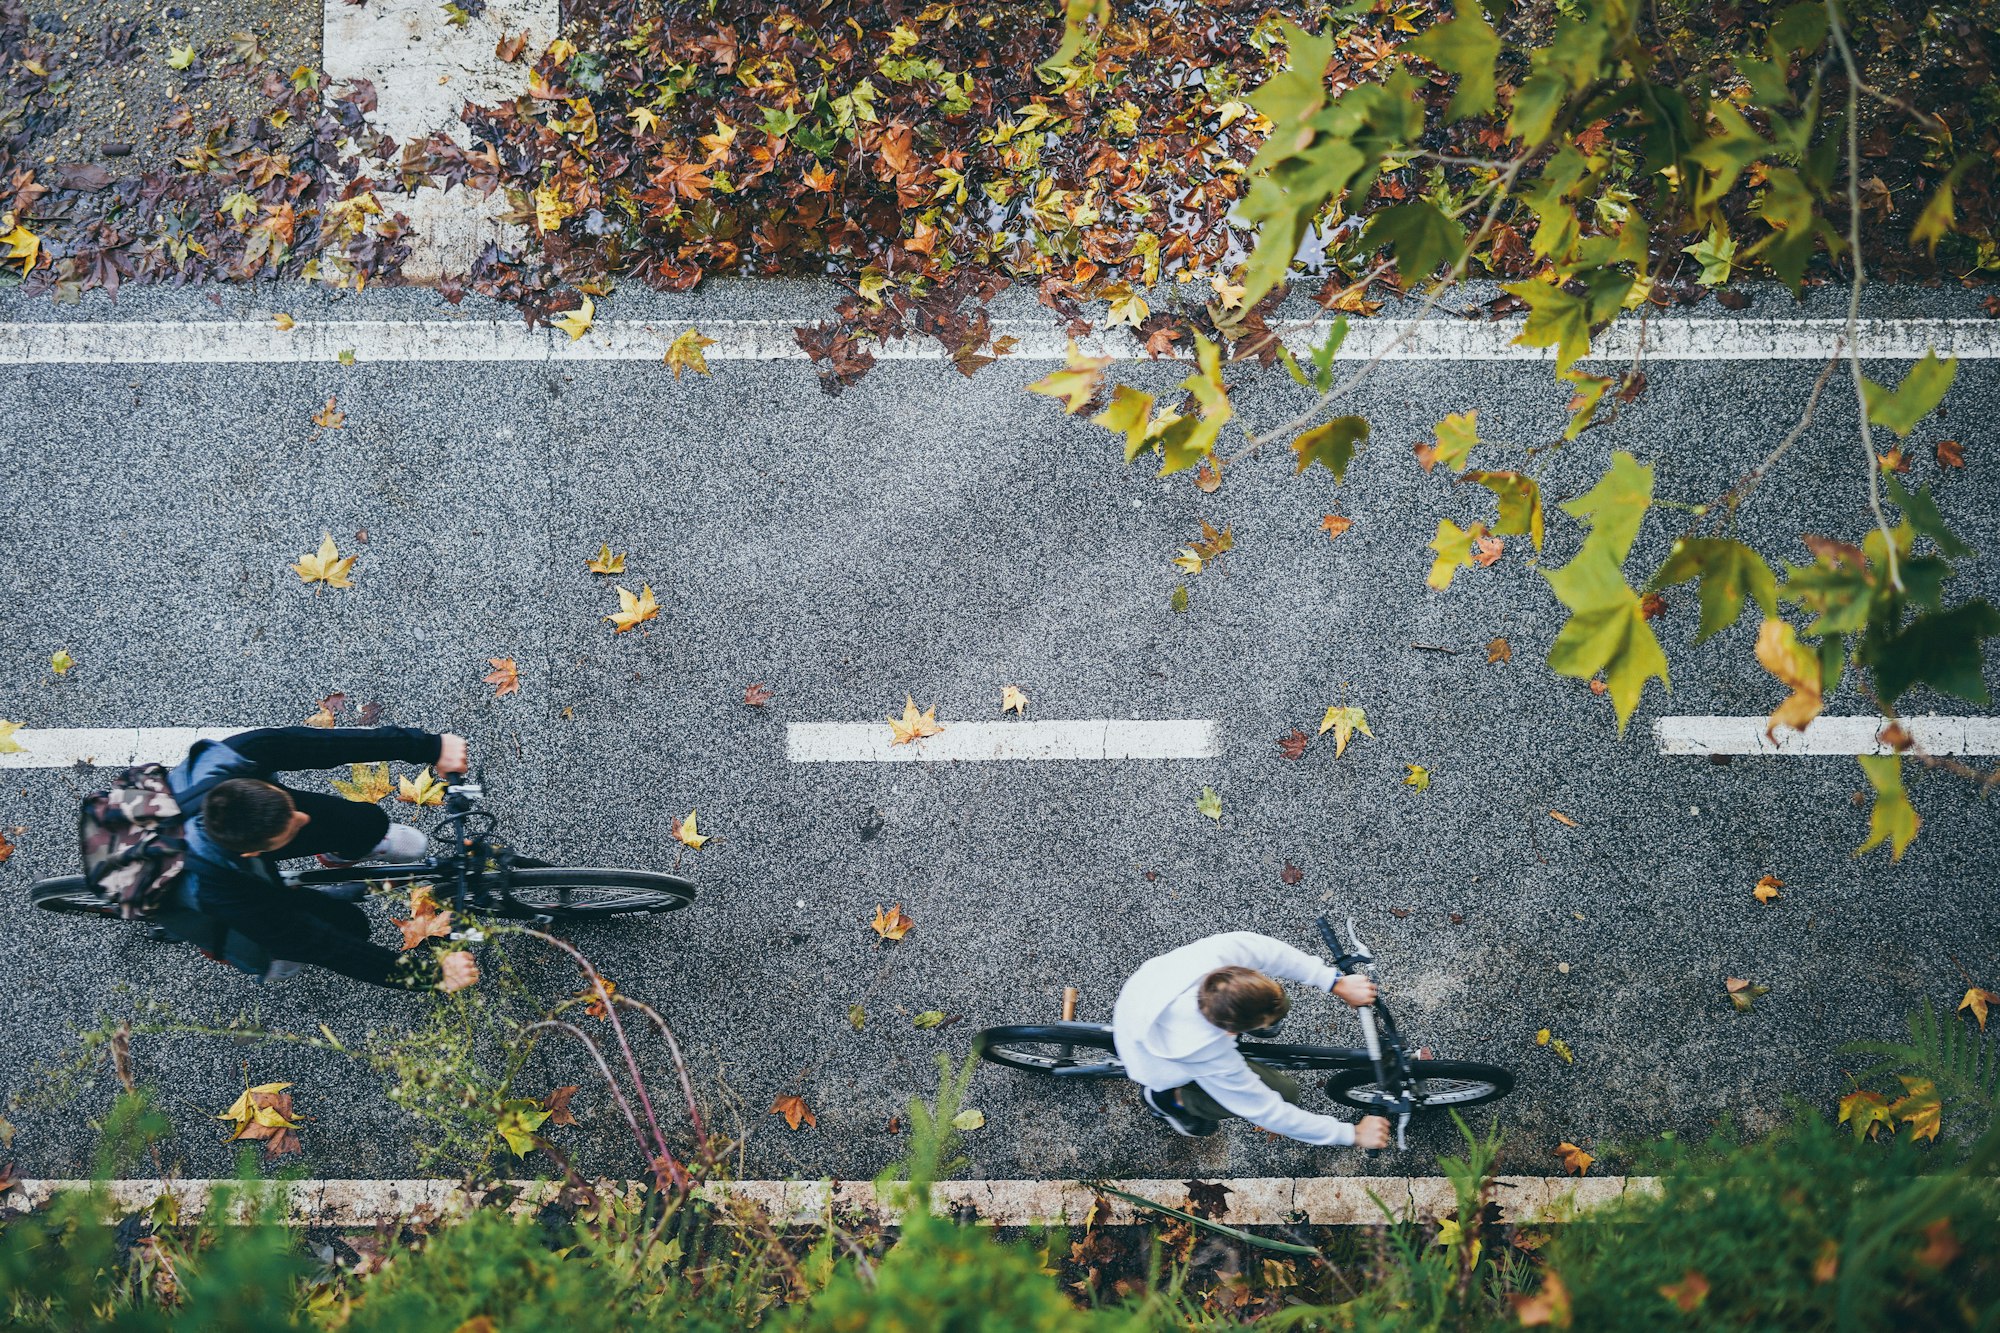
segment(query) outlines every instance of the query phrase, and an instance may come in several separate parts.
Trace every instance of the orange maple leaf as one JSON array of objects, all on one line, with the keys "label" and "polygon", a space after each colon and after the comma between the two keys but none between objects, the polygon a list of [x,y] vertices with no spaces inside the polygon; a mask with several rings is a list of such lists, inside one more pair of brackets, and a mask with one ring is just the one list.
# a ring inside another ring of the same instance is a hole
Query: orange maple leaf
[{"label": "orange maple leaf", "polygon": [[1596,1160],[1592,1155],[1577,1145],[1563,1140],[1556,1151],[1565,1169],[1580,1176],[1584,1174]]},{"label": "orange maple leaf", "polygon": [[1554,1270],[1545,1270],[1540,1290],[1534,1294],[1510,1293],[1508,1298],[1518,1322],[1524,1326],[1548,1326],[1556,1328],[1569,1328],[1572,1323],[1571,1299],[1565,1285]]},{"label": "orange maple leaf", "polygon": [[782,1116],[791,1130],[799,1130],[802,1125],[816,1128],[816,1117],[806,1104],[802,1096],[793,1092],[776,1096],[769,1112]]},{"label": "orange maple leaf", "polygon": [[494,669],[483,677],[483,682],[494,685],[496,698],[519,692],[518,668],[515,659],[497,659],[487,659]]},{"label": "orange maple leaf", "polygon": [[448,910],[420,913],[407,920],[392,918],[392,922],[401,930],[403,940],[400,948],[405,951],[415,948],[426,938],[443,938],[449,936],[452,924],[452,913]]},{"label": "orange maple leaf", "polygon": [[1353,522],[1351,518],[1333,514],[1325,514],[1320,522],[1320,526],[1327,532],[1330,540],[1336,538],[1351,528]]},{"label": "orange maple leaf", "polygon": [[1504,553],[1505,545],[1501,537],[1481,536],[1475,539],[1475,550],[1472,558],[1482,567],[1490,567],[1501,559]]},{"label": "orange maple leaf", "polygon": [[[1985,1029],[1990,1005],[2000,1003],[2000,995],[1978,987],[1972,987],[1966,992],[1957,1009],[1960,1012],[1970,1010],[1976,1019],[1981,1030]],[[0,839],[0,844],[4,844],[4,839]]]},{"label": "orange maple leaf", "polygon": [[1689,1269],[1679,1283],[1661,1285],[1658,1289],[1660,1294],[1684,1313],[1691,1313],[1702,1305],[1712,1289],[1709,1282],[1700,1271]]},{"label": "orange maple leaf", "polygon": [[884,940],[899,941],[914,927],[914,921],[904,913],[901,905],[897,904],[885,911],[878,905],[871,923],[872,929]]},{"label": "orange maple leaf", "polygon": [[1765,874],[1756,884],[1753,889],[1753,895],[1757,901],[1767,903],[1781,896],[1779,891],[1786,881],[1773,875]]}]

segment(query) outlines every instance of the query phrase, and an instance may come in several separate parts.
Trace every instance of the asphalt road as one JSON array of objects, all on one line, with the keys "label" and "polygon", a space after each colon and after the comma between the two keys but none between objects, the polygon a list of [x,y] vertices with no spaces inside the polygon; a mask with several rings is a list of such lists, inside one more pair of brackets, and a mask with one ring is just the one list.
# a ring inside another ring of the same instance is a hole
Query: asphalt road
[{"label": "asphalt road", "polygon": [[[1556,435],[1564,406],[1544,365],[1386,364],[1357,399],[1376,434],[1343,488],[1272,455],[1232,470],[1216,495],[1120,466],[1109,435],[1020,390],[1047,366],[1001,362],[968,382],[946,363],[885,363],[844,396],[825,397],[804,363],[734,363],[677,383],[658,365],[15,366],[0,389],[0,716],[38,728],[298,723],[333,689],[405,721],[475,736],[499,808],[528,847],[556,861],[679,868],[702,886],[690,911],[574,933],[607,975],[667,1013],[721,1121],[742,1128],[744,1174],[871,1175],[899,1152],[888,1122],[985,1023],[1053,1018],[1062,986],[1080,986],[1085,1019],[1106,1019],[1121,979],[1148,956],[1213,931],[1254,927],[1309,947],[1319,910],[1357,914],[1408,1026],[1442,1053],[1513,1065],[1521,1088],[1497,1108],[1515,1172],[1552,1173],[1559,1139],[1592,1146],[1615,1171],[1624,1146],[1728,1117],[1751,1126],[1845,1090],[1843,1042],[1896,1034],[1911,1007],[2000,983],[1994,816],[1950,778],[1912,776],[1925,832],[1901,864],[1849,855],[1867,831],[1852,759],[1660,757],[1647,726],[1659,714],[1762,714],[1782,693],[1751,660],[1752,621],[1696,648],[1692,591],[1673,592],[1661,627],[1676,676],[1620,739],[1608,703],[1540,662],[1563,619],[1523,540],[1439,594],[1423,586],[1435,521],[1487,517],[1491,497],[1421,473],[1407,452],[1445,412],[1478,406],[1483,437],[1527,445]],[[314,975],[266,988],[132,931],[32,914],[26,883],[72,866],[74,802],[89,773],[7,773],[0,828],[24,828],[0,876],[0,1088],[25,1097],[11,1154],[23,1176],[83,1173],[113,1084],[103,1071],[55,1098],[38,1072],[72,1055],[70,1031],[153,996],[190,1015],[253,1011],[275,1031],[358,1033],[412,1022],[426,1002]],[[1054,1089],[990,1066],[976,1075],[970,1171],[990,1177],[1432,1171],[1449,1129],[1420,1130],[1411,1157],[1367,1159],[1235,1130],[1196,1144],[1167,1137],[1123,1087]],[[295,1082],[308,1175],[414,1175],[413,1124],[369,1073],[323,1052],[183,1037],[139,1042],[134,1058],[177,1122],[168,1154],[197,1176],[231,1169],[214,1120],[249,1078]],[[1707,500],[1758,459],[1797,414],[1816,364],[1658,363],[1636,408],[1549,459],[1550,563],[1568,558],[1580,533],[1552,504],[1587,487],[1616,447],[1658,462],[1663,497]],[[996,720],[1007,683],[1043,718],[1214,718],[1222,742],[1214,760],[906,765],[788,763],[786,723],[880,719],[912,695],[942,720]],[[1765,552],[1804,560],[1799,528],[1858,538],[1864,524],[1850,398],[1835,393],[1743,523]],[[1996,596],[1999,366],[1964,363],[1944,420],[1919,429],[1917,480],[1936,480],[1935,438],[1960,438],[1969,466],[1942,479],[1941,507],[1988,558],[1965,568],[1964,587]],[[637,1169],[578,1059],[546,1052],[527,1084],[582,1083],[583,1128],[559,1132],[595,1168]],[[789,289],[730,289],[621,307],[673,319],[787,313],[818,298]],[[219,317],[202,296],[141,293],[78,311],[0,304],[0,319]],[[1285,761],[1274,740],[1342,700],[1365,708],[1375,738]],[[1207,517],[1239,543],[1173,612],[1174,555]],[[287,569],[327,529],[360,558],[351,591],[307,588]],[[1246,375],[1238,411],[1266,423],[1299,399],[1279,375]],[[614,638],[612,582],[657,592],[658,620]],[[1309,997],[1288,1035],[1355,1040],[1353,1021]],[[421,292],[345,301],[344,314],[446,314]],[[1972,313],[1951,294],[1905,293],[1874,312]],[[480,681],[490,656],[519,661],[522,693],[497,701]],[[917,924],[899,945],[878,943],[868,918],[899,902]],[[764,1107],[799,1090],[819,1124],[795,1134]],[[564,968],[523,957],[526,981],[553,996],[574,986]],[[668,831],[693,806],[715,841],[689,854]],[[1633,559],[1649,567],[1678,529],[1656,512]],[[623,581],[584,572],[601,542],[632,555]],[[1726,974],[1771,987],[1748,1015],[1726,1003]],[[1185,371],[1149,364],[1124,373],[1159,390]],[[1572,1044],[1574,1066],[1534,1044],[1544,1026]],[[328,432],[309,418],[333,394],[347,423]],[[263,291],[227,294],[227,314],[271,306]],[[1750,897],[1762,874],[1787,881],[1773,905]],[[1976,711],[1918,692],[1909,711]],[[1195,809],[1204,784],[1222,795],[1219,823]],[[1335,542],[1317,526],[1329,510],[1355,519]],[[1401,786],[1407,763],[1431,769],[1429,791]],[[956,1020],[934,1032],[911,1026],[928,1009]],[[761,711],[741,702],[759,680],[775,694]],[[47,668],[58,648],[79,664],[60,681]]]}]

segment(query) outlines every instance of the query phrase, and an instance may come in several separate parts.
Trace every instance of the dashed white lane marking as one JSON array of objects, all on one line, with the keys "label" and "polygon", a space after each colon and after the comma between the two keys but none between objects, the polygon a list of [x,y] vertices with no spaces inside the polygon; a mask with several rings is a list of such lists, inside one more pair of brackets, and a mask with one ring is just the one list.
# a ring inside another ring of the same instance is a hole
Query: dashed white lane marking
[{"label": "dashed white lane marking", "polygon": [[972,762],[1082,760],[1152,760],[1213,758],[1216,752],[1216,725],[1211,720],[1148,720],[1082,719],[997,722],[947,722],[939,734],[904,744],[895,744],[888,722],[848,723],[791,723],[787,730],[787,758],[800,763],[855,762]]},{"label": "dashed white lane marking", "polygon": [[[715,342],[704,351],[708,361],[804,360],[792,329],[817,317],[748,320],[696,317],[685,320],[600,319],[580,340],[511,320],[302,320],[285,333],[266,320],[0,322],[0,364],[215,364],[331,362],[347,351],[359,362],[659,361],[673,338],[693,326]],[[1822,361],[1841,349],[1842,321],[1821,319],[1763,320],[1662,319],[1651,322],[1645,333],[1645,357],[1659,361]],[[1343,361],[1362,361],[1379,353],[1398,361],[1546,361],[1555,350],[1516,345],[1523,321],[1425,320],[1399,344],[1402,322],[1380,318],[1354,321],[1341,353]],[[1919,358],[1928,350],[1969,359],[2000,358],[2000,321],[1964,319],[1863,319],[1858,340],[1866,357],[1895,360]],[[993,333],[1016,339],[1010,358],[1031,361],[1062,360],[1068,337],[1048,320],[996,319]],[[1630,361],[1638,349],[1639,325],[1628,320],[1598,337],[1588,360]],[[870,347],[884,361],[940,361],[949,353],[935,338],[911,337]],[[1078,344],[1091,354],[1141,360],[1144,349],[1129,329],[1093,333]]]},{"label": "dashed white lane marking", "polygon": [[21,729],[10,736],[22,749],[18,752],[0,753],[0,769],[63,767],[81,763],[102,767],[119,767],[145,763],[177,764],[198,739],[220,739],[248,729],[244,727],[218,728],[162,728]]},{"label": "dashed white lane marking", "polygon": [[[1767,735],[1768,720],[1763,717],[1715,716],[1676,716],[1657,719],[1654,728],[1659,753],[1669,755],[1724,755],[1841,756],[1894,753],[1878,737],[1887,724],[1881,716],[1824,716],[1814,720],[1803,732],[1781,727],[1775,740]],[[1934,755],[2000,755],[2000,718],[1926,715],[1901,719],[1917,748]]]},{"label": "dashed white lane marking", "polygon": [[[1229,1190],[1225,1209],[1214,1219],[1229,1225],[1374,1225],[1384,1220],[1376,1198],[1398,1219],[1434,1220],[1457,1207],[1448,1178],[1394,1176],[1322,1177],[1238,1178],[1213,1181]],[[387,1221],[431,1218],[476,1206],[484,1192],[467,1192],[457,1181],[424,1179],[325,1179],[258,1183],[290,1223],[365,1228]],[[991,1225],[1081,1225],[1092,1218],[1102,1223],[1129,1223],[1145,1213],[1124,1200],[1100,1195],[1090,1182],[1075,1180],[947,1180],[934,1187],[933,1212],[958,1214]],[[893,1220],[898,1211],[867,1181],[746,1180],[703,1184],[697,1191],[718,1202],[731,1199],[762,1205],[779,1224],[810,1225],[823,1221],[828,1211]],[[1497,1177],[1495,1196],[1505,1218],[1513,1222],[1560,1221],[1634,1193],[1658,1193],[1657,1177]],[[241,1190],[237,1181],[126,1179],[106,1183],[113,1213],[143,1210],[164,1193],[173,1195],[186,1218],[202,1213],[218,1190]],[[91,1188],[85,1179],[20,1180],[0,1201],[17,1209],[38,1206],[60,1193]],[[1138,1179],[1102,1182],[1169,1207],[1184,1207],[1189,1196],[1186,1180]],[[559,1185],[545,1181],[511,1181],[505,1187],[518,1193],[509,1209],[528,1212],[556,1194]],[[608,1182],[612,1188],[635,1189],[633,1182]]]}]

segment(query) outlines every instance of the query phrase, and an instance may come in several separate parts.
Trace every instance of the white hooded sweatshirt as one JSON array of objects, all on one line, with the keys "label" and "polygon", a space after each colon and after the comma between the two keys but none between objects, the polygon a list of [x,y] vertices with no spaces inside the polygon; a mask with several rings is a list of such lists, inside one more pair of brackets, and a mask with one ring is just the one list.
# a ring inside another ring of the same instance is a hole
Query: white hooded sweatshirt
[{"label": "white hooded sweatshirt", "polygon": [[1165,1091],[1195,1082],[1226,1110],[1272,1132],[1311,1144],[1349,1146],[1355,1142],[1355,1125],[1291,1105],[1258,1078],[1236,1046],[1234,1036],[1205,1019],[1198,1007],[1199,986],[1206,974],[1226,966],[1243,966],[1330,992],[1342,973],[1335,967],[1275,938],[1244,931],[1213,935],[1154,958],[1143,965],[1122,987],[1113,1015],[1114,1043],[1129,1077],[1150,1090]]}]

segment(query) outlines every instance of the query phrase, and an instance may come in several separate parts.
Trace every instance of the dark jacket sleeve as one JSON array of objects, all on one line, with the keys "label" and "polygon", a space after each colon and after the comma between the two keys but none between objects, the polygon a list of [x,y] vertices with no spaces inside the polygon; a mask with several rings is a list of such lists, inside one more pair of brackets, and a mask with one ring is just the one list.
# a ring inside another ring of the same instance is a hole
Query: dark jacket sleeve
[{"label": "dark jacket sleeve", "polygon": [[415,728],[388,726],[368,728],[326,728],[299,726],[251,730],[229,737],[223,744],[266,772],[332,768],[346,764],[393,761],[415,764],[434,764],[440,756],[441,736]]},{"label": "dark jacket sleeve", "polygon": [[402,953],[373,944],[366,937],[366,919],[353,904],[339,903],[309,889],[260,885],[255,891],[229,895],[226,902],[208,910],[276,958],[320,967],[372,985],[403,989],[423,989],[435,984],[442,972],[429,948]]}]

